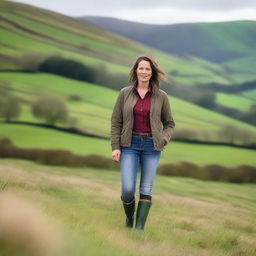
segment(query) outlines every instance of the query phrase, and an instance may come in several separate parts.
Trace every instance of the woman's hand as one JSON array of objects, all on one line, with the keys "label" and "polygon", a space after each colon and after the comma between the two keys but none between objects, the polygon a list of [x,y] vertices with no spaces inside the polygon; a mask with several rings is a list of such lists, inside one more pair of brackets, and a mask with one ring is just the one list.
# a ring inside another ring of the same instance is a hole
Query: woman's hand
[{"label": "woman's hand", "polygon": [[118,149],[114,150],[112,152],[112,158],[115,162],[119,162],[120,161],[121,151]]}]

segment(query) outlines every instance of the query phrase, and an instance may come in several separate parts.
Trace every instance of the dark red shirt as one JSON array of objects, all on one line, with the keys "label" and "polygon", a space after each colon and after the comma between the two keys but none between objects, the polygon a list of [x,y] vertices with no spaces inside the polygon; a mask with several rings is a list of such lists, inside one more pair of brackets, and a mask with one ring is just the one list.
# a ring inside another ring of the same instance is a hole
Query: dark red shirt
[{"label": "dark red shirt", "polygon": [[145,95],[143,99],[140,96],[138,92],[136,87],[134,85],[134,93],[137,95],[138,99],[135,105],[133,110],[134,118],[133,131],[136,132],[151,132],[150,119],[150,112],[151,96],[152,92],[150,87],[148,91]]}]

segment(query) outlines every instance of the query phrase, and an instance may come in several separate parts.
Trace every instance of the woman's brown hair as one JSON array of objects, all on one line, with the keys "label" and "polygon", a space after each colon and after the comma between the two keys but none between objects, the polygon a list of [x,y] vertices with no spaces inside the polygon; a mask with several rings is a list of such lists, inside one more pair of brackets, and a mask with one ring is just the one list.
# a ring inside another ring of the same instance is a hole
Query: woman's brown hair
[{"label": "woman's brown hair", "polygon": [[143,60],[149,62],[152,70],[152,75],[149,82],[149,86],[152,88],[152,92],[155,93],[160,87],[160,81],[164,79],[165,74],[163,70],[161,70],[157,63],[154,59],[147,56],[142,56],[138,57],[132,68],[130,72],[130,80],[129,78],[130,83],[136,87],[138,86],[138,80],[136,71],[140,62]]}]

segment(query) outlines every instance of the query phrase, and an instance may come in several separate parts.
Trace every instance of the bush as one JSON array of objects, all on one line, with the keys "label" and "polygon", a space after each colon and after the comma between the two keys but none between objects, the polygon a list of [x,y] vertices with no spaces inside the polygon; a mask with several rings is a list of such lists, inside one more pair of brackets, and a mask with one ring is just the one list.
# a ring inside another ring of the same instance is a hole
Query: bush
[{"label": "bush", "polygon": [[59,57],[55,56],[47,59],[38,66],[38,70],[44,72],[52,73],[60,75],[66,77],[89,82],[94,82],[95,80],[95,70],[77,61],[75,61],[71,59],[66,59]]},{"label": "bush", "polygon": [[173,176],[188,177],[195,178],[203,180],[208,180],[228,182],[237,183],[256,182],[256,167],[245,165],[234,167],[226,167],[215,164],[200,167],[194,164],[186,162],[182,162],[177,164],[163,164],[158,167],[158,173],[162,175]]},{"label": "bush", "polygon": [[206,108],[211,109],[215,106],[216,102],[216,93],[212,91],[208,90],[203,90],[195,96],[195,98],[194,103]]},{"label": "bush", "polygon": [[38,67],[45,57],[39,54],[35,53],[30,53],[32,54],[24,54],[21,58],[17,60],[17,63],[21,65],[24,70],[24,71],[31,72],[36,72],[38,69]]},{"label": "bush", "polygon": [[208,175],[206,171],[200,167],[195,164],[187,162],[182,162],[178,164],[164,164],[160,165],[158,169],[158,173],[164,175],[171,176],[190,177],[204,180],[208,179]]},{"label": "bush", "polygon": [[0,117],[1,117],[7,122],[12,120],[18,117],[20,113],[20,104],[17,98],[10,96],[5,97],[7,98],[0,97]]},{"label": "bush", "polygon": [[215,164],[211,164],[213,165],[206,165],[204,168],[207,173],[208,173],[208,177],[210,180],[219,181],[228,181],[226,180],[227,178],[228,168],[226,167]]},{"label": "bush", "polygon": [[45,150],[47,149],[25,149],[14,146],[11,141],[7,138],[3,138],[0,142],[0,158],[14,158],[30,160],[43,164],[50,165],[70,166],[77,167],[87,166],[88,167],[110,169],[116,169],[117,165],[110,159],[103,156],[95,155],[87,155],[83,156],[74,154],[66,150],[52,149]]},{"label": "bush", "polygon": [[225,124],[218,132],[219,137],[220,135],[221,141],[225,141],[232,144],[238,144],[251,145],[256,142],[256,133],[249,130],[243,129],[238,128],[240,127],[235,126],[232,124]]},{"label": "bush", "polygon": [[73,94],[69,96],[69,100],[72,101],[82,101],[82,97],[81,96],[76,94]]},{"label": "bush", "polygon": [[184,129],[177,129],[173,135],[173,139],[178,139],[195,140],[199,140],[200,136],[199,132],[194,130]]},{"label": "bush", "polygon": [[67,121],[68,115],[68,110],[66,105],[64,101],[60,98],[56,96],[42,96],[36,101],[32,104],[32,112],[35,117],[41,119],[45,120],[47,124],[53,125],[57,122],[63,122]]},{"label": "bush", "polygon": [[254,125],[256,125],[256,104],[253,104],[248,112],[243,115],[242,120],[246,122],[248,122]]}]

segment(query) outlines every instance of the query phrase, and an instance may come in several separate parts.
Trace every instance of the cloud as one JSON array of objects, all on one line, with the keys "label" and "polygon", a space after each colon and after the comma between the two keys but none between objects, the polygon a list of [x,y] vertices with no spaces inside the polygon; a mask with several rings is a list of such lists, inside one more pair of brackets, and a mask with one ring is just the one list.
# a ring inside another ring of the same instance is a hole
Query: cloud
[{"label": "cloud", "polygon": [[206,21],[219,21],[249,19],[255,20],[256,4],[256,0],[174,0],[149,0],[145,1],[131,0],[124,1],[102,0],[75,0],[71,1],[67,0],[15,0],[17,1],[34,5],[72,16],[83,16],[90,15],[114,17],[137,21],[148,23],[157,23],[159,24],[189,22]]},{"label": "cloud", "polygon": [[170,8],[156,8],[154,9],[148,9],[141,13],[140,10],[128,11],[130,10],[122,11],[118,12],[120,13],[115,13],[115,17],[132,21],[143,22],[141,23],[162,24],[184,23],[197,22],[217,22],[221,21],[244,20],[256,20],[255,10],[250,9],[234,10],[225,15],[221,12],[217,11],[205,12],[201,10],[185,10]]}]

